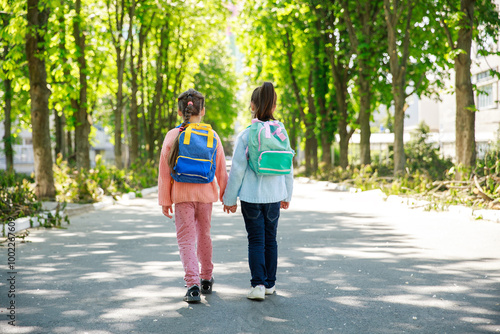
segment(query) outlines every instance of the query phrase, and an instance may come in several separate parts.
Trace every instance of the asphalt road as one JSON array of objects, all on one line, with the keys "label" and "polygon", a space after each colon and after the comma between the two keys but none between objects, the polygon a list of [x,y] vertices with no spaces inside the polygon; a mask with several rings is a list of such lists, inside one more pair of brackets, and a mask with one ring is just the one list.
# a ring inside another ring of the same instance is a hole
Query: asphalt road
[{"label": "asphalt road", "polygon": [[[91,334],[128,333],[416,333],[500,333],[500,224],[479,220],[447,212],[427,212],[389,203],[370,193],[354,194],[330,191],[319,185],[297,183],[290,209],[282,212],[278,228],[279,258],[277,293],[260,302],[245,299],[249,286],[246,233],[240,211],[233,215],[223,213],[220,202],[214,206],[212,234],[214,247],[215,281],[213,294],[202,298],[202,304],[189,305],[182,301],[185,290],[173,223],[161,215],[155,194],[73,217],[67,229],[33,229],[26,242],[16,241],[14,275],[9,273],[7,244],[0,246],[0,333],[87,333]],[[15,326],[9,325],[9,307],[11,301],[15,302]]]}]

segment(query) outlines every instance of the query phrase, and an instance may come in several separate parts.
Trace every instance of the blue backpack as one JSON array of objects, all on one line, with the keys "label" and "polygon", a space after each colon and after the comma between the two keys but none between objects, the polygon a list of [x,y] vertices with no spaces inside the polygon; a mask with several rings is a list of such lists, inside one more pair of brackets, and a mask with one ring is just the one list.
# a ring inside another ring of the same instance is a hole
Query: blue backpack
[{"label": "blue backpack", "polygon": [[178,182],[189,183],[209,183],[213,181],[215,175],[216,165],[217,146],[218,142],[214,131],[209,124],[198,123],[188,124],[187,128],[179,135],[179,154],[171,175],[174,180]]}]

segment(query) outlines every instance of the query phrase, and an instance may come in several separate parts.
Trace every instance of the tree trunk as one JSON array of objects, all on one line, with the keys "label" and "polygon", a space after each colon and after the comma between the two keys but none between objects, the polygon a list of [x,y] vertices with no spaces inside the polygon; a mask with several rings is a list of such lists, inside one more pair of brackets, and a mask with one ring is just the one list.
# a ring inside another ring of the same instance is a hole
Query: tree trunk
[{"label": "tree trunk", "polygon": [[404,126],[405,104],[405,95],[404,84],[393,83],[394,105],[395,109],[394,114],[394,176],[401,175],[404,173],[405,160],[404,143]]},{"label": "tree trunk", "polygon": [[[129,15],[129,19],[131,23],[129,26],[130,50],[130,65],[131,87],[131,95],[129,115],[130,121],[130,131],[129,129],[130,136],[129,153],[130,163],[135,163],[138,159],[139,141],[138,130],[139,132],[138,119],[138,110],[137,99],[138,87],[137,74],[140,64],[135,65],[134,43],[133,30],[132,30],[135,13],[135,1],[133,1],[130,7]],[[141,25],[139,36],[143,35],[144,27],[145,26]]]},{"label": "tree trunk", "polygon": [[123,135],[124,139],[123,146],[123,156],[124,168],[128,168],[130,165],[129,152],[128,137],[129,139],[128,124],[128,116],[127,109],[123,109]]},{"label": "tree trunk", "polygon": [[[67,69],[69,66],[66,55],[66,28],[65,17],[64,13],[65,5],[64,0],[60,0],[60,10],[58,11],[59,33],[59,54],[60,62],[63,67],[64,78],[67,79],[69,74]],[[64,129],[63,124],[63,118],[64,112],[60,116],[58,111],[54,109],[55,138],[56,138],[54,151],[56,159],[60,153],[64,156],[67,154],[63,150]]]},{"label": "tree trunk", "polygon": [[[66,117],[64,109],[61,115],[60,117],[58,111],[54,111],[55,125],[56,146],[55,150],[56,154],[62,153],[63,158],[69,160],[71,155],[73,154],[72,141],[69,133],[65,134],[64,130],[66,123]],[[58,12],[58,17],[60,34],[59,43],[59,60],[63,68],[63,75],[66,81],[71,77],[71,65],[68,60],[67,56],[69,53],[66,48],[66,28],[67,28],[65,20],[65,0],[60,0],[60,9]],[[69,98],[71,109],[68,113],[71,118],[73,118],[76,111],[77,102],[74,98]]]},{"label": "tree trunk", "polygon": [[455,80],[456,94],[456,154],[457,164],[472,168],[475,164],[476,155],[475,138],[475,108],[474,97],[471,80],[471,56],[472,34],[475,0],[461,0],[461,12],[465,13],[460,22],[460,29],[458,33],[457,49],[463,51],[456,56],[454,64],[456,75]]},{"label": "tree trunk", "polygon": [[123,169],[122,150],[122,124],[123,102],[123,87],[124,65],[124,59],[122,59],[121,50],[121,46],[116,46],[117,62],[117,74],[118,88],[116,96],[116,107],[114,113],[114,125],[115,129],[114,136],[114,146],[115,164],[118,169]]},{"label": "tree trunk", "polygon": [[155,160],[156,152],[155,142],[158,134],[156,130],[157,123],[161,117],[164,76],[164,61],[166,56],[166,47],[168,47],[168,30],[166,26],[163,26],[160,32],[160,42],[156,64],[156,81],[152,108],[150,109],[148,122],[148,160]]},{"label": "tree trunk", "polygon": [[338,130],[340,139],[339,142],[339,148],[340,152],[339,161],[339,165],[344,169],[346,169],[348,165],[348,154],[349,140],[350,138],[349,133],[347,130],[347,123],[345,119],[341,118],[338,123]]},{"label": "tree trunk", "polygon": [[348,151],[349,141],[354,131],[354,129],[347,130],[349,124],[348,121],[347,98],[348,93],[347,88],[347,70],[342,63],[337,64],[333,54],[330,54],[330,59],[332,66],[332,75],[334,79],[334,84],[336,92],[338,119],[338,131],[340,139],[339,144],[340,154],[339,163],[341,167],[345,169],[349,165],[348,156]]},{"label": "tree trunk", "polygon": [[76,165],[78,169],[82,168],[86,169],[90,169],[90,146],[89,141],[90,127],[89,116],[87,110],[87,66],[85,56],[85,36],[81,29],[81,24],[82,20],[81,13],[81,0],[76,0],[75,6],[76,14],[73,24],[75,42],[77,49],[77,61],[79,69],[79,95],[78,108],[76,111],[75,138],[76,161]]},{"label": "tree trunk", "polygon": [[[371,163],[370,141],[371,131],[370,127],[371,105],[371,98],[372,92],[370,72],[373,70],[369,68],[367,54],[372,58],[374,53],[372,41],[376,15],[379,11],[379,5],[382,0],[357,2],[355,13],[361,25],[355,29],[352,19],[354,15],[351,13],[348,1],[345,0],[341,2],[344,10],[344,17],[347,25],[350,43],[356,51],[358,62],[358,83],[360,99],[360,112],[358,117],[360,132],[360,159],[361,165],[367,165]],[[357,30],[361,31],[362,37],[358,38]]]},{"label": "tree trunk", "polygon": [[[347,87],[349,79],[349,64],[352,54],[352,50],[346,54],[340,53],[335,49],[336,45],[340,45],[342,42],[346,42],[343,33],[337,37],[336,34],[323,33],[323,39],[326,46],[326,51],[330,64],[331,72],[335,89],[335,97],[337,104],[337,129],[340,139],[339,144],[340,154],[339,163],[341,167],[345,169],[349,165],[348,156],[348,152],[349,140],[354,132],[353,128],[347,130],[350,122],[347,101],[348,92]],[[333,27],[337,24],[335,17],[324,15],[325,19],[329,25]]]},{"label": "tree trunk", "polygon": [[[46,33],[49,13],[47,7],[40,11],[40,0],[28,0],[27,14],[28,30],[26,37],[26,52],[28,63],[30,86],[31,110],[31,119],[33,139],[34,163],[36,188],[35,192],[39,200],[55,198],[55,190],[53,174],[53,163],[50,136],[49,111],[48,104],[50,93],[51,93],[47,86],[47,75],[43,56],[45,52],[45,42],[43,37]],[[43,1],[41,4],[47,5]],[[40,34],[43,30],[44,34]]]},{"label": "tree trunk", "polygon": [[138,113],[137,96],[138,90],[137,71],[140,65],[139,63],[135,66],[134,61],[135,56],[133,50],[133,43],[130,43],[130,62],[131,84],[131,96],[129,116],[130,116],[130,134],[131,138],[130,149],[130,159],[131,163],[135,163],[138,159],[139,145],[139,132]]},{"label": "tree trunk", "polygon": [[331,143],[326,132],[321,135],[322,159],[320,160],[325,163],[327,167],[332,166],[331,147]]},{"label": "tree trunk", "polygon": [[[328,60],[323,56],[325,47],[325,44],[321,36],[314,37],[314,52],[315,56],[314,75],[313,79],[314,81],[314,97],[316,101],[319,113],[318,114],[321,124],[320,129],[320,133],[322,152],[321,160],[327,167],[331,165],[332,161],[331,160],[330,143],[328,139],[331,130],[330,123],[330,117],[326,103],[326,96],[329,92],[328,82],[329,68]],[[321,31],[322,29],[320,20],[316,20],[316,27],[317,31]]]},{"label": "tree trunk", "polygon": [[318,172],[318,163],[319,165],[318,156],[318,141],[315,135],[311,139],[311,150],[312,159],[313,173],[315,176]]},{"label": "tree trunk", "polygon": [[[11,117],[13,91],[12,88],[12,81],[9,79],[4,79],[4,90],[5,105],[4,109],[5,113],[3,142],[4,142],[4,149],[6,160],[6,169],[9,173],[14,171],[14,164],[13,160],[14,154],[12,143],[13,139],[11,131]],[[6,46],[4,47],[5,53],[9,52],[8,51],[8,47]]]},{"label": "tree trunk", "polygon": [[[297,81],[295,70],[293,66],[293,51],[292,42],[288,30],[286,30],[284,45],[287,54],[288,62],[288,68],[292,83],[292,87],[299,112],[300,117],[304,123],[306,130],[306,144],[305,155],[306,173],[307,175],[311,174],[311,171],[314,166],[314,159],[311,155],[311,149],[310,149],[312,142],[310,141],[311,135],[314,139],[314,123],[308,121],[308,115],[306,115],[302,104],[302,98],[299,87]],[[311,95],[308,91],[307,102],[309,103],[309,107],[314,107],[309,111],[315,113],[314,103],[311,104]],[[309,90],[310,92],[311,83],[312,71],[309,77]],[[316,153],[316,161],[317,159],[317,151]],[[313,162],[313,164],[311,167],[311,162]]]},{"label": "tree trunk", "polygon": [[[140,89],[141,99],[141,103],[140,108],[142,123],[142,128],[143,134],[141,138],[145,139],[146,145],[146,150],[149,151],[148,143],[147,140],[148,136],[148,132],[146,120],[146,112],[145,114],[146,106],[146,90],[144,70],[143,56],[146,37],[146,33],[139,35],[139,39],[138,62],[138,71],[140,79],[141,85]],[[139,152],[138,153],[140,156]]]},{"label": "tree trunk", "polygon": [[54,110],[55,135],[55,136],[56,138],[54,153],[55,152],[56,159],[59,154],[63,155],[62,154],[63,150],[63,140],[64,136],[63,125],[62,115],[60,116],[58,111]]},{"label": "tree trunk", "polygon": [[[404,174],[405,161],[404,146],[404,120],[406,93],[406,80],[407,62],[409,58],[410,36],[412,13],[415,2],[407,0],[408,11],[405,16],[405,29],[402,40],[398,40],[398,36],[402,35],[397,27],[398,23],[398,17],[404,13],[399,11],[396,5],[393,6],[390,0],[384,0],[384,9],[388,33],[388,51],[390,59],[390,71],[392,75],[392,91],[394,95],[394,156],[394,176],[399,176]],[[402,49],[401,56],[398,46],[402,44]],[[400,4],[400,10],[405,7]]]},{"label": "tree trunk", "polygon": [[66,156],[69,162],[71,156],[73,155],[73,146],[72,133],[69,129],[66,134]]},{"label": "tree trunk", "polygon": [[318,169],[318,148],[316,135],[314,130],[315,126],[315,122],[310,120],[316,120],[316,108],[314,98],[312,91],[313,81],[314,77],[314,73],[317,72],[317,65],[312,68],[309,75],[308,89],[307,93],[307,97],[309,112],[306,116],[305,122],[306,126],[306,174],[316,174]]},{"label": "tree trunk", "polygon": [[[114,0],[115,21],[116,19],[115,25],[112,24],[112,21],[109,1],[105,2],[108,10],[108,28],[111,35],[116,54],[117,79],[116,106],[114,112],[114,148],[115,164],[118,169],[123,169],[122,146],[122,121],[124,104],[123,97],[123,84],[124,72],[128,50],[128,44],[131,37],[128,33],[126,39],[123,38],[124,30],[124,22],[126,14],[126,6],[129,2]],[[128,22],[129,26],[132,22]]]},{"label": "tree trunk", "polygon": [[[9,172],[14,172],[14,165],[13,158],[14,158],[12,130],[11,127],[11,117],[13,92],[12,85],[12,80],[7,77],[5,77],[3,81],[4,85],[4,100],[5,104],[4,109],[5,114],[4,125],[4,134],[3,139],[4,147],[4,151],[6,159],[6,170]],[[2,57],[1,60],[5,61],[9,52],[9,47],[8,43],[5,43]],[[2,15],[2,25],[4,28],[8,26],[10,21],[10,16]]]},{"label": "tree trunk", "polygon": [[364,62],[360,61],[359,67],[361,67],[358,79],[358,85],[360,89],[359,93],[360,95],[360,112],[359,116],[360,138],[360,159],[361,165],[369,165],[371,162],[370,139],[371,133],[370,125],[371,107],[371,89],[369,80],[364,73]]},{"label": "tree trunk", "polygon": [[311,161],[312,161],[311,156],[311,150],[312,152],[311,143],[311,138],[306,136],[308,135],[306,133],[305,146],[304,156],[305,158],[305,174],[309,176],[310,175],[311,175],[312,168]]}]

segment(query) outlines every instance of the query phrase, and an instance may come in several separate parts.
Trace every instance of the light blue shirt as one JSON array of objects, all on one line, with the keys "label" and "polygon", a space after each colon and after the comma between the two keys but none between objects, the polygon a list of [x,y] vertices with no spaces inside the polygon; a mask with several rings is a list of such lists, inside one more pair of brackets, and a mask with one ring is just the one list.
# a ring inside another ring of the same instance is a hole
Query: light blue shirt
[{"label": "light blue shirt", "polygon": [[242,201],[252,203],[273,203],[283,201],[290,202],[293,190],[293,166],[290,174],[284,175],[257,175],[250,167],[247,159],[246,150],[248,146],[248,137],[250,129],[248,127],[238,135],[235,143],[231,169],[228,181],[223,198],[224,205],[232,206],[237,204],[237,196]]}]

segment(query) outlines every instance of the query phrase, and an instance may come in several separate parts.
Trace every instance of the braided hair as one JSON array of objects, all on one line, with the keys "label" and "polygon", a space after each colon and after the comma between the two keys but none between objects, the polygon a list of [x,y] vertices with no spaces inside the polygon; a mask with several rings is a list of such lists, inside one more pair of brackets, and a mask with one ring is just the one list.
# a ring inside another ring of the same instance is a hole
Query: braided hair
[{"label": "braided hair", "polygon": [[172,172],[175,173],[174,169],[179,153],[179,140],[180,134],[188,127],[191,116],[198,116],[203,109],[205,101],[205,97],[199,92],[191,88],[179,95],[178,100],[178,110],[182,111],[183,118],[183,122],[179,128],[179,133],[176,138],[172,146],[168,160],[168,164]]}]

